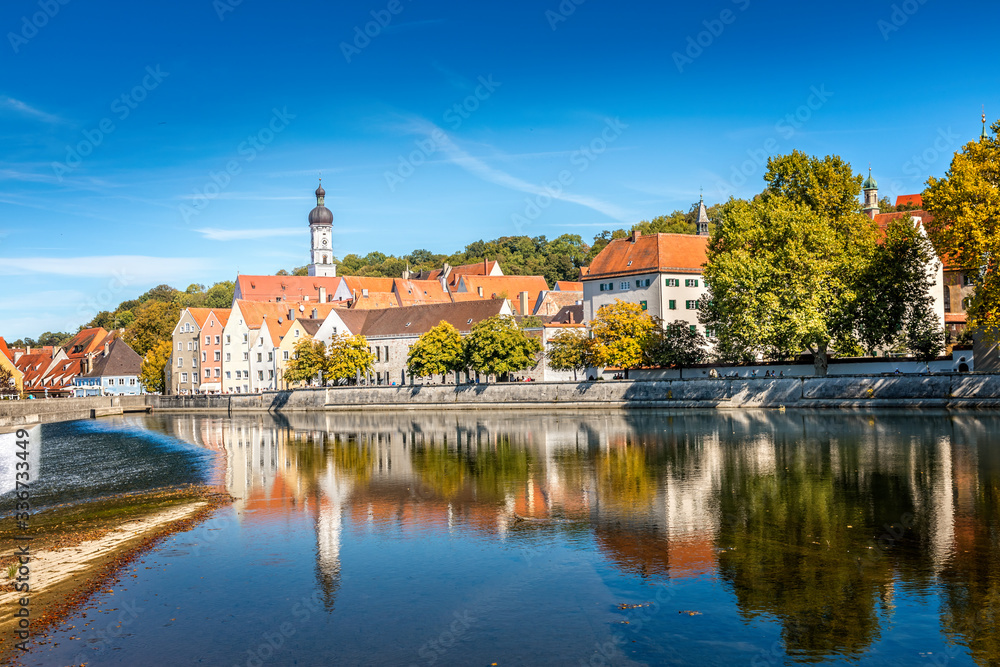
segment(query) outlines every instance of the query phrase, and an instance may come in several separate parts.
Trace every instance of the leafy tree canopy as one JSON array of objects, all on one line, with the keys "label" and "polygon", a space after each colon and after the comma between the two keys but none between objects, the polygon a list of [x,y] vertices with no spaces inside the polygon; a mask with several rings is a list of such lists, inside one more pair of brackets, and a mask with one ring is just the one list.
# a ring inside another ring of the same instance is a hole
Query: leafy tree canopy
[{"label": "leafy tree canopy", "polygon": [[585,328],[564,329],[550,340],[546,352],[547,362],[550,368],[557,370],[572,370],[576,379],[578,371],[584,370],[592,365],[592,359],[591,340]]},{"label": "leafy tree canopy", "polygon": [[464,369],[464,360],[461,336],[457,329],[449,323],[443,321],[420,337],[408,353],[407,362],[407,369],[411,376],[420,377],[427,377],[455,372]]},{"label": "leafy tree canopy", "polygon": [[527,335],[518,325],[513,317],[499,315],[483,320],[476,324],[463,342],[463,349],[466,367],[484,374],[505,377],[512,373],[534,367],[537,362],[536,356],[542,349],[541,343],[537,338]]},{"label": "leafy tree canopy", "polygon": [[593,361],[599,366],[612,366],[627,369],[638,367],[644,362],[644,345],[655,324],[653,319],[641,309],[640,305],[617,300],[612,304],[604,305],[599,308],[591,324]]},{"label": "leafy tree canopy", "polygon": [[333,339],[328,347],[325,368],[325,377],[331,381],[343,381],[352,382],[359,376],[367,376],[372,370],[375,358],[364,336],[356,336],[341,334]]},{"label": "leafy tree canopy", "polygon": [[165,370],[170,361],[172,349],[171,341],[164,340],[157,343],[146,353],[143,359],[141,368],[140,379],[147,392],[162,393],[165,387]]},{"label": "leafy tree canopy", "polygon": [[677,320],[664,326],[654,326],[645,344],[645,354],[647,362],[656,366],[690,366],[704,362],[708,356],[708,343],[707,338],[685,320]]},{"label": "leafy tree canopy", "polygon": [[320,373],[325,370],[327,363],[326,345],[321,341],[316,341],[307,337],[296,343],[292,357],[286,364],[283,374],[283,379],[290,384],[295,384],[309,382],[319,377]]}]

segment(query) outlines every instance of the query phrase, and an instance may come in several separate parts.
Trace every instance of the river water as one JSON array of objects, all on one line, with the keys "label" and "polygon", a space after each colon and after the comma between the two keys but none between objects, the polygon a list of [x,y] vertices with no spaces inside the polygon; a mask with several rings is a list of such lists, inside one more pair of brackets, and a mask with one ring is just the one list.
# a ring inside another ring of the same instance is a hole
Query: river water
[{"label": "river water", "polygon": [[601,412],[546,414],[496,410],[476,413],[397,413],[223,416],[193,415],[139,416],[43,426],[43,467],[51,502],[199,480],[220,485],[236,500],[204,524],[168,538],[27,656],[28,665],[494,665],[775,665],[801,663],[896,665],[988,665],[1000,662],[1000,421],[989,414],[791,412]]}]

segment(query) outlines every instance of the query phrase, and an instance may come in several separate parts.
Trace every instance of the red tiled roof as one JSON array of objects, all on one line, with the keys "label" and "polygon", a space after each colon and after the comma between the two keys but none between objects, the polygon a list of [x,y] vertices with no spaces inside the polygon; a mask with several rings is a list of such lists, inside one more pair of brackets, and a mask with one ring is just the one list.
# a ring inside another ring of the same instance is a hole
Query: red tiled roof
[{"label": "red tiled roof", "polygon": [[560,291],[576,291],[583,292],[583,285],[582,281],[557,281],[555,285],[555,290]]},{"label": "red tiled roof", "polygon": [[8,347],[3,337],[0,337],[0,352],[10,360],[13,361],[13,354]]},{"label": "red tiled roof", "polygon": [[[499,266],[497,261],[484,261],[471,264],[452,267],[448,278],[448,283],[451,287],[457,285],[461,276],[468,275],[474,275],[483,276],[490,275],[496,270],[500,270],[500,275],[503,275]],[[439,279],[443,273],[443,269],[435,269],[420,277],[424,279],[431,280]]]},{"label": "red tiled roof", "polygon": [[399,303],[396,296],[393,292],[369,292],[366,297],[361,293],[358,294],[357,299],[352,302],[351,308],[360,309],[380,309],[385,308],[398,307]]},{"label": "red tiled roof", "polygon": [[707,260],[707,248],[709,237],[689,234],[667,234],[663,233],[644,235],[635,232],[633,236],[623,239],[612,240],[594,259],[589,267],[588,280],[609,277],[658,272],[679,273],[700,273]]},{"label": "red tiled roof", "polygon": [[277,323],[278,319],[287,320],[289,308],[294,310],[293,316],[311,317],[311,312],[314,308],[320,318],[325,318],[336,305],[329,303],[294,303],[280,303],[247,301],[241,300],[237,302],[242,313],[246,324],[249,329],[259,329],[266,316],[270,327],[272,323]]},{"label": "red tiled roof", "polygon": [[81,331],[65,344],[62,347],[70,358],[78,358],[94,352],[104,344],[105,340],[113,335],[101,327],[96,328],[86,329]]},{"label": "red tiled roof", "polygon": [[443,287],[439,280],[405,280],[400,278],[393,281],[392,291],[396,294],[399,306],[407,306],[422,305],[434,303],[452,303],[450,294]]},{"label": "red tiled roof", "polygon": [[343,279],[339,277],[293,276],[261,276],[239,275],[237,279],[237,292],[241,300],[264,302],[287,301],[305,301],[307,297],[311,301],[319,301],[319,287],[325,288],[328,296],[334,294],[340,285]]},{"label": "red tiled roof", "polygon": [[462,276],[458,289],[478,296],[479,288],[483,289],[483,299],[500,298],[510,299],[515,311],[519,310],[519,297],[522,292],[528,292],[528,312],[533,313],[542,292],[548,291],[548,285],[543,276]]},{"label": "red tiled roof", "polygon": [[189,308],[187,309],[196,323],[199,329],[203,328],[212,310],[211,308]]},{"label": "red tiled roof", "polygon": [[909,195],[901,195],[896,198],[895,206],[908,205],[914,205],[922,208],[922,194],[913,194]]},{"label": "red tiled roof", "polygon": [[964,313],[945,313],[944,317],[946,323],[967,323],[967,315]]},{"label": "red tiled roof", "polygon": [[358,277],[346,276],[342,278],[352,295],[359,297],[363,295],[363,290],[368,289],[370,293],[375,292],[392,292],[394,279],[381,277]]}]

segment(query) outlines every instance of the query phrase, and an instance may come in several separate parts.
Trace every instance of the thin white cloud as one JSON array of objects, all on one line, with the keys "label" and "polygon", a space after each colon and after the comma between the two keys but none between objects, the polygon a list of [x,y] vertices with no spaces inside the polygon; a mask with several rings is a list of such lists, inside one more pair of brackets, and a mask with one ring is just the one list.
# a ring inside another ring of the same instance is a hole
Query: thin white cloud
[{"label": "thin white cloud", "polygon": [[456,145],[446,133],[434,124],[423,119],[412,119],[413,125],[419,133],[424,134],[430,138],[444,136],[438,143],[442,151],[449,157],[451,162],[461,167],[485,181],[518,191],[573,203],[592,209],[617,220],[623,221],[631,217],[628,211],[616,205],[592,197],[564,192],[558,193],[551,191],[540,185],[533,184],[490,166],[480,159],[471,155]]},{"label": "thin white cloud", "polygon": [[163,281],[188,277],[194,274],[203,274],[217,262],[204,258],[180,258],[127,255],[111,256],[53,257],[0,257],[0,275],[23,275],[40,274],[82,278],[114,278],[122,285]]},{"label": "thin white cloud", "polygon": [[260,229],[233,229],[204,228],[195,230],[209,240],[220,241],[248,240],[279,237],[296,236],[300,236],[306,233],[304,228],[282,228]]},{"label": "thin white cloud", "polygon": [[19,100],[5,96],[0,96],[0,108],[12,110],[21,114],[49,124],[63,124],[65,121],[58,116],[41,111]]}]

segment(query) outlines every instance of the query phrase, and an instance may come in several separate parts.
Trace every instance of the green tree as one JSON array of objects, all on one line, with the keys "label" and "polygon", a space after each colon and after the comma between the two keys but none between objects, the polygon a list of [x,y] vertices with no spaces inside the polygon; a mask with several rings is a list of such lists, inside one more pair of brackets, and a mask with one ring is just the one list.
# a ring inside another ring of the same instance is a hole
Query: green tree
[{"label": "green tree", "polygon": [[511,316],[498,315],[481,321],[473,326],[471,333],[463,340],[463,351],[466,367],[483,374],[506,378],[512,373],[534,367],[537,362],[536,355],[543,349],[539,340],[525,333]]},{"label": "green tree", "polygon": [[14,376],[12,371],[4,366],[0,366],[0,396],[15,396],[19,394]]},{"label": "green tree", "polygon": [[642,364],[644,360],[644,344],[655,325],[653,319],[638,305],[617,300],[612,304],[608,304],[600,307],[591,323],[593,360],[595,366],[612,366],[624,369],[627,378],[629,370]]},{"label": "green tree", "polygon": [[321,341],[316,341],[310,338],[304,338],[295,345],[292,357],[287,363],[283,372],[283,380],[290,384],[306,383],[318,378],[321,372],[325,371],[328,362],[325,344]]},{"label": "green tree", "polygon": [[944,178],[930,178],[923,194],[924,208],[935,217],[926,224],[927,231],[939,255],[968,272],[979,273],[975,293],[967,309],[969,329],[983,333],[991,341],[1000,340],[1000,168],[1000,139],[996,136],[1000,129],[1000,120],[992,125],[992,135],[966,145],[956,153]]},{"label": "green tree", "polygon": [[140,307],[135,315],[135,320],[129,324],[122,335],[122,339],[139,354],[143,356],[152,349],[160,342],[172,340],[173,330],[179,318],[181,307],[171,302],[147,301]]},{"label": "green tree", "polygon": [[166,368],[170,362],[172,351],[172,345],[170,341],[165,340],[157,343],[144,355],[141,367],[140,381],[147,392],[156,393],[162,393],[165,389],[166,384],[165,373]]},{"label": "green tree", "polygon": [[553,337],[549,342],[545,353],[549,367],[555,370],[572,370],[574,374],[574,380],[578,379],[578,372],[591,366],[591,340],[587,331],[581,327],[572,329],[565,329]]},{"label": "green tree", "polygon": [[662,366],[689,366],[705,362],[708,356],[708,342],[705,336],[700,333],[696,327],[683,320],[677,320],[663,326],[655,326],[651,331],[645,344],[645,353],[646,359],[651,365]]},{"label": "green tree", "polygon": [[372,370],[375,358],[365,337],[342,334],[333,339],[328,347],[325,370],[325,377],[331,381],[337,382],[343,380],[351,383],[359,376],[367,376]]},{"label": "green tree", "polygon": [[907,323],[906,334],[906,345],[909,351],[923,361],[931,361],[945,351],[945,333],[936,316],[930,309],[919,309],[910,319]]},{"label": "green tree", "polygon": [[862,177],[854,174],[850,164],[845,162],[838,156],[827,156],[821,159],[795,150],[790,154],[769,158],[764,179],[768,186],[762,195],[766,197],[778,197],[812,210],[833,223],[850,223],[853,214],[860,213],[861,209],[858,197],[861,191]]},{"label": "green tree", "polygon": [[204,307],[213,308],[231,308],[235,290],[235,283],[232,281],[222,281],[214,284],[206,293]]},{"label": "green tree", "polygon": [[422,335],[410,350],[407,357],[407,370],[412,377],[428,377],[460,371],[464,368],[464,360],[461,336],[457,329],[448,322],[443,321]]},{"label": "green tree", "polygon": [[937,261],[933,248],[909,216],[892,220],[887,227],[884,240],[875,245],[867,263],[858,270],[855,294],[853,336],[864,349],[870,353],[906,344],[908,340],[921,341],[921,349],[931,350],[935,327],[943,338],[943,331],[933,317],[934,302],[931,292],[934,283],[930,274]]}]

